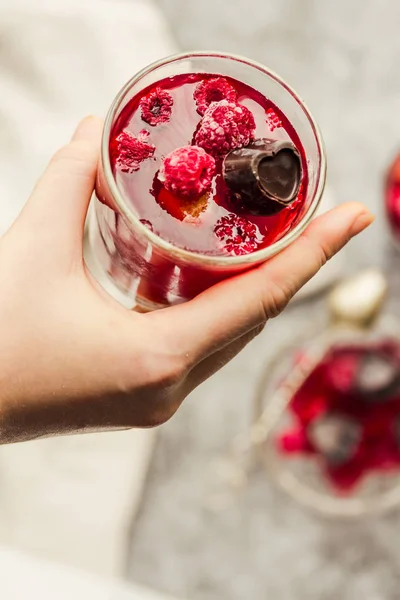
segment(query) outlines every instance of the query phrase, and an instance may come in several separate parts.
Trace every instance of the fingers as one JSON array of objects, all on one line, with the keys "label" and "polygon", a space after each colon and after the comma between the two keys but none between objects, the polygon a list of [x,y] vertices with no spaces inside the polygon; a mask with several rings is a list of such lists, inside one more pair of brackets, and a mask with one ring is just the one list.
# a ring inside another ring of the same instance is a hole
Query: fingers
[{"label": "fingers", "polygon": [[297,291],[335,254],[354,236],[370,225],[374,217],[359,203],[350,203],[339,207],[316,219],[296,241],[278,255],[254,270],[219,284],[208,290],[189,302],[148,316],[159,321],[168,315],[168,326],[174,333],[174,339],[181,349],[189,357],[192,364],[214,353],[234,340],[264,323],[269,318],[275,316],[282,310]]},{"label": "fingers", "polygon": [[55,153],[46,170],[35,187],[21,216],[22,221],[27,222],[39,240],[42,232],[46,234],[46,240],[52,232],[53,237],[64,244],[68,240],[71,245],[81,247],[85,219],[90,199],[94,188],[97,165],[99,157],[102,128],[102,119],[95,117],[87,117],[78,126],[70,142]]},{"label": "fingers", "polygon": [[100,144],[103,125],[103,121],[101,118],[94,116],[88,116],[79,122],[71,138],[71,142],[74,142],[82,140],[91,142],[91,141],[95,143],[96,147]]}]

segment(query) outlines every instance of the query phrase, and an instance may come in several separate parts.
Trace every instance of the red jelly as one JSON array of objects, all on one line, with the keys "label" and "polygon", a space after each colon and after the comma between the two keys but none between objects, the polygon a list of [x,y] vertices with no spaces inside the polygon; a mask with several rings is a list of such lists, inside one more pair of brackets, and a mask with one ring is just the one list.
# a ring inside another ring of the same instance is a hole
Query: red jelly
[{"label": "red jelly", "polygon": [[[110,156],[115,180],[125,200],[140,219],[149,222],[157,235],[175,246],[200,254],[219,256],[236,256],[251,253],[266,247],[281,239],[302,217],[303,199],[307,192],[307,166],[305,154],[296,131],[278,107],[258,91],[232,78],[200,73],[174,76],[160,81],[143,90],[129,101],[116,121],[110,137]],[[255,137],[291,141],[300,153],[302,164],[301,196],[274,216],[256,216],[242,211],[222,178],[222,160],[230,149],[246,146]],[[126,168],[126,157],[130,153],[123,148],[122,156],[114,151],[123,137],[140,141],[141,159],[136,161],[132,168]],[[190,157],[187,147],[201,146],[207,154],[207,160],[199,156],[195,165],[180,165],[173,171],[170,158],[181,160],[186,155]],[[231,220],[236,214],[241,226],[235,228],[234,234],[225,234],[221,226],[226,218]],[[144,138],[143,129],[149,134]],[[198,175],[198,183],[193,179]]]},{"label": "red jelly", "polygon": [[237,93],[234,87],[228,83],[227,79],[222,77],[212,78],[204,79],[197,84],[193,95],[196,105],[198,113],[203,116],[211,103],[226,100],[229,102],[236,102],[237,98]]},{"label": "red jelly", "polygon": [[158,179],[163,184],[165,189],[173,194],[177,195],[181,199],[187,197],[189,198],[198,199],[211,189],[212,180],[215,173],[215,161],[213,157],[206,153],[204,149],[196,146],[186,146],[175,150],[165,157],[161,168],[158,175]]}]

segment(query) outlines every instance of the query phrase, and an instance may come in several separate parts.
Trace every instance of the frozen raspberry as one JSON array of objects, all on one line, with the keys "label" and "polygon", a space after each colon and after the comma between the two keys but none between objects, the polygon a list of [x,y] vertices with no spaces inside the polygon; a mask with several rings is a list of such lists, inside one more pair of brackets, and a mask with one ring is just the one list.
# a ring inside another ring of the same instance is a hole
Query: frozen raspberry
[{"label": "frozen raspberry", "polygon": [[119,134],[112,144],[111,152],[118,167],[120,167],[121,171],[130,173],[139,170],[141,163],[145,160],[152,157],[155,151],[155,146],[150,144],[145,141],[148,133],[143,130],[137,137],[125,131]]},{"label": "frozen raspberry", "polygon": [[282,127],[282,122],[278,115],[276,113],[272,108],[268,108],[266,115],[267,114],[266,122],[271,132],[278,128]]},{"label": "frozen raspberry", "polygon": [[217,77],[210,79],[201,81],[196,87],[193,95],[197,108],[197,112],[201,115],[203,115],[212,102],[219,102],[226,99],[229,102],[236,102],[237,98],[237,91],[229,84],[227,80],[221,77]]},{"label": "frozen raspberry", "polygon": [[222,155],[228,153],[230,150],[248,145],[250,141],[254,137],[255,125],[254,117],[248,108],[242,105],[224,100],[218,102],[212,103],[206,111],[198,129],[195,135],[195,143],[211,154],[216,155]]},{"label": "frozen raspberry", "polygon": [[165,123],[169,122],[171,116],[173,103],[173,99],[170,93],[160,88],[156,88],[146,96],[142,98],[139,105],[141,109],[141,118],[150,125],[155,126],[161,123]]},{"label": "frozen raspberry", "polygon": [[214,227],[214,231],[219,240],[224,243],[224,247],[227,252],[238,256],[247,254],[256,250],[261,240],[261,236],[258,227],[253,223],[242,217],[237,216],[233,212],[220,218]]},{"label": "frozen raspberry", "polygon": [[291,454],[296,453],[303,453],[312,452],[313,449],[308,439],[306,431],[303,427],[297,427],[283,433],[278,441],[278,446],[281,451],[285,453]]},{"label": "frozen raspberry", "polygon": [[210,189],[212,180],[216,170],[215,160],[201,148],[196,146],[186,146],[177,149],[166,156],[159,173],[158,177],[168,191],[182,197],[191,198],[195,198],[200,196]]},{"label": "frozen raspberry", "polygon": [[360,353],[351,351],[338,349],[336,352],[334,352],[325,368],[325,375],[327,384],[335,391],[341,394],[348,394],[352,392],[360,361]]}]

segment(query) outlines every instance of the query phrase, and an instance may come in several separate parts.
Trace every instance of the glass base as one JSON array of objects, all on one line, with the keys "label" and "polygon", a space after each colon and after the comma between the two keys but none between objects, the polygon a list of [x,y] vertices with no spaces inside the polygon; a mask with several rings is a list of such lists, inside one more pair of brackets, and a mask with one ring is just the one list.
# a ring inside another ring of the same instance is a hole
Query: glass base
[{"label": "glass base", "polygon": [[92,275],[105,290],[119,303],[125,307],[140,312],[149,312],[166,307],[163,305],[154,303],[142,298],[135,293],[139,282],[134,283],[133,278],[128,279],[126,275],[120,281],[111,275],[106,265],[110,264],[109,256],[100,235],[99,229],[95,219],[90,217],[94,208],[90,207],[88,216],[85,227],[84,244],[84,259],[87,266]]},{"label": "glass base", "polygon": [[258,459],[265,465],[267,473],[277,485],[303,506],[327,517],[351,518],[382,514],[400,508],[400,468],[372,469],[364,474],[354,486],[346,490],[337,489],[327,477],[325,462],[316,454],[308,454],[304,452],[283,452],[278,442],[284,433],[291,430],[294,420],[293,413],[288,408],[295,392],[329,349],[340,343],[356,345],[387,339],[400,339],[399,321],[387,316],[381,318],[370,331],[345,328],[330,328],[315,336],[312,331],[305,334],[303,341],[297,340],[285,347],[266,366],[254,400],[254,426],[262,431],[255,444]]}]

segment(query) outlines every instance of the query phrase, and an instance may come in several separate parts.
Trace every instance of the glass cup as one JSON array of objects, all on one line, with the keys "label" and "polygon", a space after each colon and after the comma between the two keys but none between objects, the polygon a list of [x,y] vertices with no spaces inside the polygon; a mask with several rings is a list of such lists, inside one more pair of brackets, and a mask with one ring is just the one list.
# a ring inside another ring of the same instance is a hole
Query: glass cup
[{"label": "glass cup", "polygon": [[[303,231],[316,211],[324,189],[326,169],[326,161],[322,138],[314,119],[300,97],[278,76],[262,65],[244,58],[227,54],[207,52],[181,54],[163,59],[147,67],[135,75],[123,88],[116,97],[109,111],[105,122],[95,196],[89,215],[87,253],[90,257],[91,268],[100,281],[106,281],[108,289],[126,305],[144,310],[152,310],[189,300],[217,282],[250,269],[275,255],[295,240]],[[230,76],[260,91],[280,108],[294,127],[304,148],[308,172],[308,186],[303,208],[292,228],[273,244],[256,252],[242,256],[218,256],[204,255],[177,247],[158,236],[142,223],[118,188],[111,167],[109,151],[110,134],[116,121],[124,108],[132,98],[150,85],[164,78],[180,74],[200,72]]]},{"label": "glass cup", "polygon": [[[293,413],[289,407],[294,395],[311,372],[320,362],[331,348],[344,344],[353,348],[364,348],[365,344],[394,343],[400,350],[400,320],[384,314],[371,329],[359,329],[343,325],[312,332],[308,330],[281,350],[265,367],[255,398],[255,424],[253,434],[258,456],[264,464],[270,477],[287,493],[304,506],[327,517],[360,517],[370,514],[379,514],[398,508],[400,504],[400,465],[386,464],[384,455],[378,469],[375,464],[356,480],[356,484],[347,490],[337,489],[327,477],[326,469],[317,455],[303,452],[282,451],[281,442],[287,431],[291,431],[295,421]],[[376,429],[374,443],[379,445],[383,436],[388,436],[392,433]],[[388,408],[384,405],[376,405],[378,417],[385,414]],[[394,414],[395,422],[390,424],[394,427],[398,417]],[[375,380],[380,375],[375,372]]]}]

